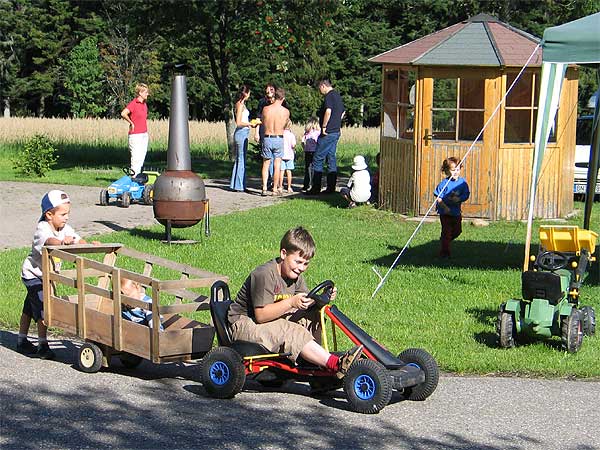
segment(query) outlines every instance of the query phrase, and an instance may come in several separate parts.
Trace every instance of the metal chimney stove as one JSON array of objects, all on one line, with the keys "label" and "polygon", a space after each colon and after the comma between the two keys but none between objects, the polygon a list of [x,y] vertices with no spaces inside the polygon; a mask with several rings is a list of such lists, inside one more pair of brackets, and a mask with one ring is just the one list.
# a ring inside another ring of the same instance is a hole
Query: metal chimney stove
[{"label": "metal chimney stove", "polygon": [[189,142],[188,104],[186,82],[186,77],[182,72],[185,65],[174,65],[175,70],[172,82],[171,109],[169,119],[169,131],[167,155],[167,170],[160,175],[155,182],[153,196],[153,209],[156,220],[166,227],[166,242],[171,244],[171,228],[183,228],[193,226],[205,218],[205,234],[209,236],[209,202],[206,197],[204,181],[191,170],[191,158]]}]

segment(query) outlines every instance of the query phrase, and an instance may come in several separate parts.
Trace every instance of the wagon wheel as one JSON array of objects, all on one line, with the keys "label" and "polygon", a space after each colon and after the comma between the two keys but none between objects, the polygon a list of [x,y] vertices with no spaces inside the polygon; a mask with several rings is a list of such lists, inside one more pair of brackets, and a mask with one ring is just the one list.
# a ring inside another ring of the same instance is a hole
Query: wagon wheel
[{"label": "wagon wheel", "polygon": [[137,367],[143,360],[144,359],[136,355],[128,353],[124,353],[118,356],[123,366],[128,369],[133,369]]},{"label": "wagon wheel", "polygon": [[93,343],[87,342],[79,348],[77,363],[80,370],[87,373],[95,373],[99,371],[102,366],[103,353],[99,346]]},{"label": "wagon wheel", "polygon": [[434,392],[437,387],[439,379],[439,369],[435,360],[429,353],[422,349],[416,348],[409,348],[400,353],[397,357],[408,365],[414,366],[424,371],[425,375],[425,381],[415,386],[404,389],[403,395],[405,399],[416,401],[422,401],[429,397]]},{"label": "wagon wheel", "polygon": [[344,390],[347,396],[348,401],[353,411],[368,414],[374,414],[379,412],[389,403],[393,391],[391,378],[387,370],[382,364],[376,361],[368,359],[359,359],[352,364],[348,372],[344,378]]},{"label": "wagon wheel", "polygon": [[246,378],[245,369],[241,356],[234,350],[228,347],[216,347],[207,353],[203,359],[201,365],[201,377],[203,385],[209,395],[216,398],[232,398],[242,390]]},{"label": "wagon wheel", "polygon": [[595,312],[593,308],[589,306],[584,306],[581,310],[581,314],[583,329],[584,334],[587,336],[591,336],[595,334],[596,322],[595,316]]},{"label": "wagon wheel", "polygon": [[500,347],[505,348],[511,348],[515,346],[516,340],[516,326],[514,318],[514,313],[509,311],[505,311],[505,302],[500,307],[496,324],[496,330]]}]

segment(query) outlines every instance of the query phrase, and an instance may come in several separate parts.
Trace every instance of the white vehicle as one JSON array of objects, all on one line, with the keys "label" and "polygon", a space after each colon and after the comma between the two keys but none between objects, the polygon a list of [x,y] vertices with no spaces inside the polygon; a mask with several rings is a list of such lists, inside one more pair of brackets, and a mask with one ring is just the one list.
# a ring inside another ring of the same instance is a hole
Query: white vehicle
[{"label": "white vehicle", "polygon": [[[574,185],[573,191],[576,197],[583,197],[587,189],[587,181],[589,161],[591,148],[590,144],[593,115],[588,115],[582,116],[578,119],[577,126],[576,149],[575,154]],[[600,193],[600,171],[599,170],[595,191],[597,197]]]}]

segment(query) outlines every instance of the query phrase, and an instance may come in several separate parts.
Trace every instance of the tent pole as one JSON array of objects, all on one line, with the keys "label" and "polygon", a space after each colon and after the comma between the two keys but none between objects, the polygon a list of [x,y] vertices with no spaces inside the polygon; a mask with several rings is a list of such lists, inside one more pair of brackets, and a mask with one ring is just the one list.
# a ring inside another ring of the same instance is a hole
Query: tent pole
[{"label": "tent pole", "polygon": [[[588,167],[588,174],[586,191],[583,228],[590,230],[590,222],[597,180],[597,176],[599,167],[600,139],[599,125],[600,113],[600,93],[596,97],[596,101],[594,113],[592,135],[590,149],[590,157]],[[596,74],[596,78],[600,83],[600,69],[597,69]]]}]

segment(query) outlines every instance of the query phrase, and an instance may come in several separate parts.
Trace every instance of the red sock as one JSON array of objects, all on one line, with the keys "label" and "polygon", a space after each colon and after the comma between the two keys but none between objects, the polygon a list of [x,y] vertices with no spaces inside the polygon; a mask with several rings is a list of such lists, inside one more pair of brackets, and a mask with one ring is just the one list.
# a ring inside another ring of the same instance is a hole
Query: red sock
[{"label": "red sock", "polygon": [[337,371],[339,366],[339,356],[332,354],[331,354],[328,359],[326,364],[326,368],[332,371]]}]

